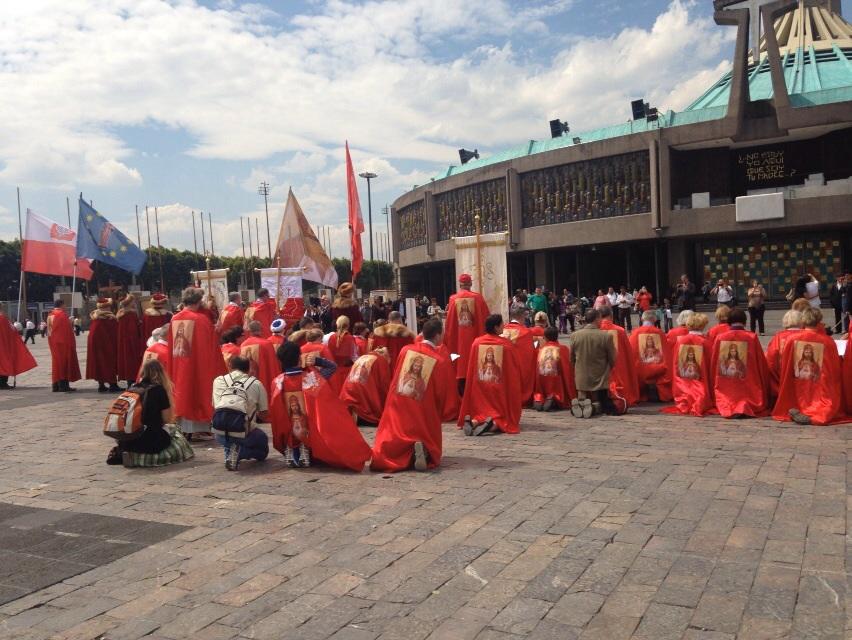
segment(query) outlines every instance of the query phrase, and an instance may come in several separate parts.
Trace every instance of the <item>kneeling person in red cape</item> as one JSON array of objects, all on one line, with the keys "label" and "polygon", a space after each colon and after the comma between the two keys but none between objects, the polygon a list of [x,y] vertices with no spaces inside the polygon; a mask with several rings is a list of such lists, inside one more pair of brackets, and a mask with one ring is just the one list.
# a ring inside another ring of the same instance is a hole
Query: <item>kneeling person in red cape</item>
[{"label": "kneeling person in red cape", "polygon": [[512,342],[520,368],[522,405],[528,405],[533,401],[536,373],[537,355],[534,332],[524,325],[527,311],[523,305],[512,305],[510,312],[510,321],[504,325],[503,336]]},{"label": "kneeling person in red cape", "polygon": [[333,392],[327,381],[336,369],[334,363],[312,354],[302,355],[298,346],[292,342],[285,342],[276,353],[284,372],[274,380],[270,411],[274,447],[283,454],[288,467],[308,467],[312,457],[332,467],[345,468],[360,472],[371,456],[371,451],[344,404]]},{"label": "kneeling person in red cape", "polygon": [[375,471],[397,472],[411,468],[421,471],[439,466],[442,455],[442,422],[454,419],[458,414],[458,398],[454,373],[448,361],[438,352],[443,336],[443,326],[440,319],[434,318],[423,324],[422,341],[406,347],[401,351],[387,398],[385,409],[378,427],[372,455],[371,469]]},{"label": "kneeling person in red cape", "polygon": [[464,428],[465,435],[481,435],[487,432],[497,430],[507,433],[518,433],[523,401],[521,385],[521,369],[514,346],[511,341],[501,335],[505,329],[501,314],[491,314],[485,320],[485,334],[475,339],[471,345],[464,394],[457,425]]},{"label": "kneeling person in red cape", "polygon": [[5,312],[5,308],[0,303],[0,390],[7,390],[12,388],[8,383],[8,378],[19,375],[36,367],[37,363],[14,329]]},{"label": "kneeling person in red cape", "polygon": [[687,415],[702,417],[712,410],[713,402],[711,392],[711,382],[708,363],[710,359],[709,342],[703,333],[710,319],[704,314],[691,312],[686,321],[687,334],[678,337],[672,350],[673,372],[672,389],[675,406],[663,408],[664,413]]},{"label": "kneeling person in red cape", "polygon": [[360,356],[352,366],[339,394],[341,399],[355,415],[359,423],[365,423],[371,425],[377,425],[381,419],[391,379],[390,358],[388,351],[384,348],[379,348],[370,353]]},{"label": "kneeling person in red cape", "polygon": [[756,334],[745,329],[746,316],[745,311],[739,308],[734,308],[729,315],[730,330],[718,333],[715,338],[710,368],[716,406],[721,416],[725,418],[740,417],[758,417],[767,414],[770,383],[770,375],[762,347]]},{"label": "kneeling person in red cape", "polygon": [[570,406],[571,400],[577,397],[573,369],[570,359],[570,353],[568,347],[559,343],[558,338],[559,334],[557,327],[549,326],[543,329],[543,342],[539,345],[535,381],[535,391],[533,399],[533,406],[538,411],[550,411],[556,408],[565,408]]},{"label": "kneeling person in red cape", "polygon": [[669,343],[665,333],[656,326],[656,314],[653,310],[643,311],[641,318],[641,326],[634,330],[629,339],[633,353],[635,368],[637,372],[638,382],[641,400],[646,401],[650,399],[654,401],[667,402],[672,400],[671,356]]},{"label": "kneeling person in red cape", "polygon": [[822,314],[819,309],[807,308],[801,314],[803,330],[794,334],[787,342],[782,357],[782,369],[778,399],[772,412],[772,418],[782,421],[791,419],[799,424],[825,425],[839,421],[845,421],[841,385],[841,360],[834,341],[827,335],[822,327]]}]

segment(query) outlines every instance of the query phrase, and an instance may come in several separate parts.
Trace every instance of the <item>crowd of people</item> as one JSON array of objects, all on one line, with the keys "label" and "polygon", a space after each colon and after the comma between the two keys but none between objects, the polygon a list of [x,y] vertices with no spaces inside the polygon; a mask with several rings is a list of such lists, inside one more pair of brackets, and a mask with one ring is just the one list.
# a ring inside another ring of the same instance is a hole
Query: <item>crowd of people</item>
[{"label": "crowd of people", "polygon": [[[601,414],[620,415],[641,402],[665,402],[664,412],[693,416],[716,413],[726,418],[770,416],[803,424],[829,424],[844,421],[852,410],[852,358],[842,359],[811,296],[797,297],[784,317],[784,327],[764,350],[743,309],[721,301],[715,312],[717,324],[705,333],[709,317],[684,307],[671,331],[646,290],[600,292],[563,343],[559,335],[571,323],[553,312],[548,296],[538,288],[528,296],[521,290],[512,298],[508,318],[490,313],[482,295],[473,291],[470,275],[461,274],[457,291],[442,309],[431,299],[417,335],[406,326],[402,314],[391,306],[367,323],[351,283],[344,283],[327,307],[333,327],[330,331],[309,312],[289,322],[267,289],[260,289],[254,302],[245,305],[238,292],[231,293],[223,310],[198,287],[184,289],[179,308],[172,314],[166,297],[157,293],[144,313],[132,293],[116,301],[100,299],[90,321],[86,378],[97,381],[99,392],[122,392],[116,412],[138,400],[143,428],[132,438],[122,437],[108,455],[108,463],[139,467],[181,461],[193,455],[187,439],[215,439],[222,447],[226,469],[237,470],[243,460],[264,460],[271,444],[260,424],[270,423],[273,445],[289,468],[303,468],[317,462],[360,472],[367,463],[375,471],[425,470],[441,464],[443,422],[453,421],[467,437],[519,432],[522,408],[544,411],[568,410],[577,419]],[[54,392],[74,391],[70,384],[81,378],[73,326],[60,300],[46,320]],[[8,378],[35,367],[35,362],[6,316],[0,317],[0,388],[8,388]],[[377,435],[371,448],[357,426],[375,425]],[[635,330],[629,317],[636,303],[642,310]],[[579,304],[566,290],[565,303]]]}]

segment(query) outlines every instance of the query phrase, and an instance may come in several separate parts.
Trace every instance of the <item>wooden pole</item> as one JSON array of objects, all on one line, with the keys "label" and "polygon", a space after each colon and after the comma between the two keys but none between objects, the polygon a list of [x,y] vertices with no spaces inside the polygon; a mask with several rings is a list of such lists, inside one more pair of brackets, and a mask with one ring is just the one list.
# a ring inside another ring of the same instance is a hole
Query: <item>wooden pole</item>
[{"label": "wooden pole", "polygon": [[277,273],[276,282],[276,298],[277,315],[280,315],[281,301],[281,287],[280,283],[281,273],[280,256],[276,256]]},{"label": "wooden pole", "polygon": [[243,222],[243,218],[240,216],[241,229],[241,233],[242,251],[244,260],[243,265],[243,287],[248,287],[247,280],[246,262],[245,239],[245,235]]},{"label": "wooden pole", "polygon": [[158,221],[158,209],[155,205],[155,221],[156,237],[158,245],[159,266],[160,272],[160,284],[163,291],[165,294],[166,288],[164,280],[163,264],[162,257],[162,247],[160,241]]},{"label": "wooden pole", "polygon": [[[151,263],[151,236],[150,223],[148,207],[146,204],[145,209],[145,213],[148,243],[147,252],[146,269],[150,267]],[[153,281],[153,277],[150,279]]]},{"label": "wooden pole", "polygon": [[211,272],[210,270],[210,255],[205,255],[206,269],[207,285],[208,305],[212,296]]},{"label": "wooden pole", "polygon": [[199,213],[201,224],[202,246],[205,257],[207,254],[205,227],[204,220],[203,211]]},{"label": "wooden pole", "polygon": [[190,213],[192,213],[192,220],[193,236],[194,252],[197,260],[198,254],[197,246],[196,223],[194,210]]},{"label": "wooden pole", "polygon": [[211,255],[215,256],[214,246],[213,241],[213,232],[212,213],[208,211],[209,232],[210,234],[210,251]]}]

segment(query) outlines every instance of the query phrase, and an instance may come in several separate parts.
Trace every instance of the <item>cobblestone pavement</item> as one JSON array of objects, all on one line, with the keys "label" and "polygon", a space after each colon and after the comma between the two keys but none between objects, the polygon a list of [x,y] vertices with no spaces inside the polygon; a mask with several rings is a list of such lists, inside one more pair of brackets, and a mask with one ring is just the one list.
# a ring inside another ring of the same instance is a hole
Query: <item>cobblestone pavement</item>
[{"label": "cobblestone pavement", "polygon": [[648,406],[621,417],[579,421],[563,413],[543,415],[525,411],[522,435],[468,438],[446,425],[444,467],[432,474],[351,474],[320,469],[286,470],[277,454],[264,464],[245,463],[237,475],[224,470],[220,452],[204,442],[193,461],[156,471],[105,466],[109,442],[99,431],[108,398],[94,393],[94,383],[79,383],[76,395],[50,394],[45,342],[40,338],[34,352],[43,366],[19,379],[20,389],[0,394],[0,502],[44,509],[129,518],[190,527],[175,536],[0,606],[0,636],[12,638],[129,638],[404,640],[619,639],[852,638],[846,563],[848,428],[779,427],[770,422],[664,417]]}]

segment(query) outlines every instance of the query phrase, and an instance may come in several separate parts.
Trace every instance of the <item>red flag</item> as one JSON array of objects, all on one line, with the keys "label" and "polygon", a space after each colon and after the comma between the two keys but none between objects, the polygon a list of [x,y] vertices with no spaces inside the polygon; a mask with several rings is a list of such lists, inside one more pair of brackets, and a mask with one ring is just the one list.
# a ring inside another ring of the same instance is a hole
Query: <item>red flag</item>
[{"label": "red flag", "polygon": [[361,269],[363,261],[363,254],[361,240],[361,235],[364,231],[364,227],[355,177],[347,140],[346,146],[347,195],[348,199],[348,217],[351,245],[351,255],[352,281],[354,282]]},{"label": "red flag", "polygon": [[72,230],[57,224],[27,209],[26,231],[23,244],[22,270],[27,272],[61,276],[73,276],[75,259],[77,263],[76,276],[83,280],[90,280],[93,276],[90,259],[82,258],[76,259],[76,233]]}]

